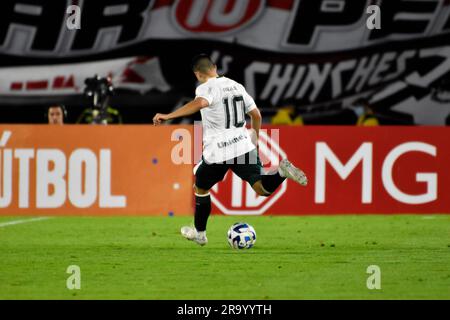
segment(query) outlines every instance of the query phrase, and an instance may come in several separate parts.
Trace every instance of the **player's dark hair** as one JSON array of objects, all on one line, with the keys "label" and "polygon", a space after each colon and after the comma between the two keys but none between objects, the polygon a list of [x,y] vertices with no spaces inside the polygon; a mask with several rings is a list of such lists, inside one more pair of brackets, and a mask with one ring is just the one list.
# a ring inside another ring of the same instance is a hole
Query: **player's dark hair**
[{"label": "player's dark hair", "polygon": [[197,72],[206,73],[215,67],[215,64],[208,55],[204,54],[201,54],[197,56],[192,60],[192,68],[193,72]]}]

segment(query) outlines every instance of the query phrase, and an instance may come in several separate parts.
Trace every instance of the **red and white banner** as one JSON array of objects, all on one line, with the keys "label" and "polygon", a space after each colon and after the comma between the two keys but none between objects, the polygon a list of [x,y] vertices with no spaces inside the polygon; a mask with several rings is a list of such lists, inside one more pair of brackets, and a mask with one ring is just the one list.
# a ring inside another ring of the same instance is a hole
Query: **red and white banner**
[{"label": "red and white banner", "polygon": [[305,188],[290,181],[285,182],[272,197],[266,198],[257,196],[250,187],[229,171],[225,180],[213,189],[213,197],[216,213],[257,215],[264,214],[280,215],[370,213],[450,213],[450,128],[414,127],[386,127],[368,128],[346,127],[271,127],[261,138],[260,144],[267,145],[259,151],[263,159],[285,154],[297,166],[304,170],[309,178],[309,185]]},{"label": "red and white banner", "polygon": [[[0,15],[0,104],[33,105],[37,101],[30,97],[39,96],[42,104],[54,103],[54,96],[66,95],[65,104],[77,104],[76,95],[83,93],[83,79],[96,75],[112,77],[115,88],[136,91],[146,95],[170,91],[180,98],[194,92],[195,80],[189,67],[193,56],[202,53],[209,53],[218,66],[220,72],[243,84],[260,107],[277,107],[290,100],[310,111],[332,106],[336,109],[351,105],[362,96],[369,98],[374,111],[387,118],[388,123],[407,123],[441,125],[450,122],[449,88],[450,68],[450,51],[448,37],[450,30],[450,4],[448,0],[381,0],[377,1],[365,0],[342,1],[332,0],[102,0],[91,1],[63,0],[58,1],[34,0],[32,4],[18,0],[3,0]],[[71,21],[79,19],[79,27],[74,28]],[[373,26],[374,20],[379,20],[380,28]],[[169,109],[174,106],[168,102],[164,107]],[[68,10],[74,4],[78,10]],[[430,105],[435,112],[427,112]]]},{"label": "red and white banner", "polygon": [[[382,13],[381,28],[368,28],[373,12],[369,7],[374,4],[371,0],[338,1],[328,0],[132,0],[105,0],[89,1],[61,0],[56,3],[45,0],[34,0],[32,5],[26,5],[17,0],[3,0],[4,5],[0,15],[0,53],[23,56],[50,57],[87,56],[124,48],[150,40],[174,40],[201,39],[248,46],[254,48],[276,52],[319,53],[359,49],[393,40],[403,41],[442,35],[448,32],[449,25],[448,16],[450,9],[448,0],[418,0],[414,1],[392,0],[376,1]],[[70,28],[71,18],[80,18],[79,28]],[[72,11],[67,8],[76,3],[80,11]]]},{"label": "red and white banner", "polygon": [[113,85],[124,89],[129,89],[144,92],[154,89],[164,92],[168,91],[171,87],[166,82],[161,72],[159,59],[155,57],[132,57],[127,58],[78,63],[47,66],[20,67],[0,68],[0,93],[7,93],[12,96],[21,95],[58,95],[79,94],[83,93],[85,79],[93,76],[93,70],[99,75],[111,77]]}]

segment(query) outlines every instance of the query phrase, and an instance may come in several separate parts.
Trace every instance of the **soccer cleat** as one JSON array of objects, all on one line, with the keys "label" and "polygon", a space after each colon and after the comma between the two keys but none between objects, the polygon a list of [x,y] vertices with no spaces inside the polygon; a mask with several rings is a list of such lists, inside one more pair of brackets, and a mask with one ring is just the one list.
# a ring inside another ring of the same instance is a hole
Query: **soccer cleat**
[{"label": "soccer cleat", "polygon": [[295,167],[289,160],[285,159],[283,159],[280,163],[279,168],[280,171],[280,175],[290,179],[298,183],[303,186],[307,186],[308,180],[306,176],[303,171]]},{"label": "soccer cleat", "polygon": [[202,235],[200,235],[194,227],[185,226],[181,228],[181,233],[183,237],[190,241],[192,241],[202,246],[206,245],[208,242],[206,235],[206,232],[202,233]]}]

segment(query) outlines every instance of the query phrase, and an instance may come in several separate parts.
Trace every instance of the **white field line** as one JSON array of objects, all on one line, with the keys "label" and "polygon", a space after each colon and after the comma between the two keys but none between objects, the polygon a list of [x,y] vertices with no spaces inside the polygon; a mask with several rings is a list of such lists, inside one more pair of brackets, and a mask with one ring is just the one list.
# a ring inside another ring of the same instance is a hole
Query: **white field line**
[{"label": "white field line", "polygon": [[20,224],[32,222],[46,220],[51,218],[49,217],[39,217],[37,218],[25,219],[19,220],[15,220],[2,223],[0,223],[0,228],[2,227],[6,227],[8,226]]}]

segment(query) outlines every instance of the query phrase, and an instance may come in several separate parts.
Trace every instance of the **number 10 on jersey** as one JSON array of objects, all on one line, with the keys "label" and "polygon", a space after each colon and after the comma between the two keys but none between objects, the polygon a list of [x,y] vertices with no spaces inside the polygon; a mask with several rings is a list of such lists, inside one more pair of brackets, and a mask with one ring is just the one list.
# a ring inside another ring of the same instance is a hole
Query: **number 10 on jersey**
[{"label": "number 10 on jersey", "polygon": [[225,125],[226,129],[231,129],[231,119],[230,115],[233,114],[233,127],[239,128],[244,126],[245,122],[245,109],[244,100],[243,96],[231,96],[223,99],[223,101],[225,112]]}]

